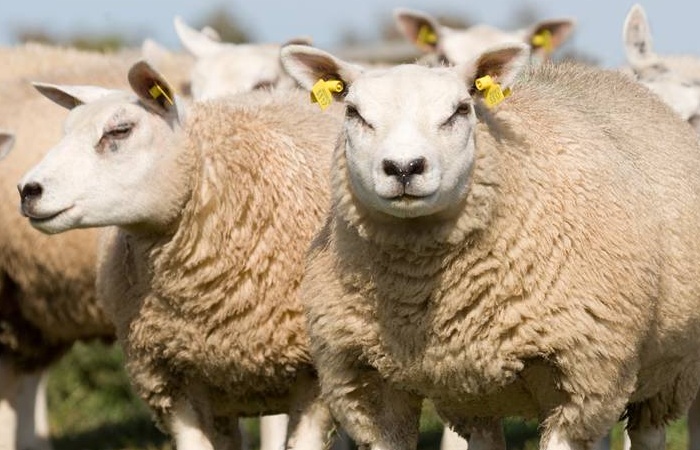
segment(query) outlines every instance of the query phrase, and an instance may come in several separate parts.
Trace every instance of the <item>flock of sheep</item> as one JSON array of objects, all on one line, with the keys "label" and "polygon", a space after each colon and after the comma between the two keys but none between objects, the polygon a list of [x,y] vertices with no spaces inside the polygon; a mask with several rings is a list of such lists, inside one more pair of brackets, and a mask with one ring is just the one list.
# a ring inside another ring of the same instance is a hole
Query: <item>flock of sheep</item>
[{"label": "flock of sheep", "polygon": [[396,10],[396,25],[424,54],[415,64],[381,65],[346,60],[298,39],[281,45],[234,45],[220,42],[212,30],[196,31],[177,18],[174,25],[189,55],[164,52],[147,43],[142,49],[103,54],[32,44],[0,50],[5,65],[0,84],[0,195],[2,294],[0,311],[0,449],[50,450],[44,384],[48,367],[80,339],[116,340],[123,350],[130,383],[178,450],[234,450],[242,447],[239,417],[262,416],[262,449],[315,449],[348,445],[331,437],[342,428],[362,450],[415,450],[422,402],[429,399],[447,426],[442,448],[481,450],[505,450],[501,419],[510,415],[539,419],[543,450],[578,450],[605,445],[604,435],[623,418],[632,450],[665,447],[665,425],[689,412],[690,448],[700,448],[700,406],[693,402],[700,383],[700,189],[700,59],[654,54],[645,11],[637,4],[624,21],[624,44],[630,66],[613,71],[570,62],[552,63],[547,60],[575,29],[571,20],[548,20],[511,33],[480,25],[463,30],[446,28],[425,12]]}]

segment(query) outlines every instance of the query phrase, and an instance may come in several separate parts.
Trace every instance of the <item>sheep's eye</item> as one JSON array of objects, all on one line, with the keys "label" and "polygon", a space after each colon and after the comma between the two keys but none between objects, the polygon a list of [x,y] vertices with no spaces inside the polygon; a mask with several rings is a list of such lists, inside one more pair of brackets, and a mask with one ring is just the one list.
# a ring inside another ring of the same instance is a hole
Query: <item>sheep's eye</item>
[{"label": "sheep's eye", "polygon": [[126,123],[121,123],[111,128],[104,131],[103,137],[116,140],[126,139],[131,133],[134,127],[134,123],[128,122],[124,122]]},{"label": "sheep's eye", "polygon": [[443,126],[450,126],[460,117],[468,117],[472,111],[472,107],[470,103],[460,103],[456,108],[452,115],[443,123]]},{"label": "sheep's eye", "polygon": [[346,119],[351,120],[358,121],[362,125],[371,129],[374,127],[366,121],[360,114],[356,107],[352,105],[348,104],[346,107]]},{"label": "sheep's eye", "polygon": [[265,90],[263,89],[271,90],[275,85],[274,81],[271,81],[267,80],[269,81],[261,81],[254,85],[253,88],[255,90]]}]

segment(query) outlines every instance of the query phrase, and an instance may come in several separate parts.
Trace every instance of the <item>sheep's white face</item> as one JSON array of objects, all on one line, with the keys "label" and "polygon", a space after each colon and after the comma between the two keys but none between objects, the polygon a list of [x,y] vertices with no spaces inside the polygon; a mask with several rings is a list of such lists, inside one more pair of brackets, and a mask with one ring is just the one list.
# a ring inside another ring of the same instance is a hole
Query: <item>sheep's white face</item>
[{"label": "sheep's white face", "polygon": [[22,197],[22,211],[34,227],[48,233],[55,233],[79,227],[148,223],[169,205],[171,193],[157,181],[172,176],[175,157],[173,150],[176,132],[168,122],[138,103],[135,95],[116,91],[96,101],[75,107],[69,114],[65,124],[65,137],[51,149],[43,160],[25,175],[18,186]]},{"label": "sheep's white face", "polygon": [[447,60],[451,64],[462,64],[473,60],[486,49],[500,45],[521,43],[525,40],[525,36],[521,33],[515,32],[506,32],[487,25],[476,25],[463,30],[442,27],[439,49],[441,56]]},{"label": "sheep's white face", "polygon": [[345,132],[347,137],[346,154],[352,189],[359,200],[369,207],[397,217],[414,217],[431,215],[446,210],[461,200],[465,194],[474,157],[473,129],[476,123],[473,104],[464,80],[454,71],[447,69],[430,69],[419,66],[399,66],[388,70],[371,72],[355,80],[345,100],[347,109]]},{"label": "sheep's white face", "polygon": [[697,121],[700,116],[700,59],[696,64],[696,73],[684,73],[661,61],[647,67],[638,66],[633,69],[638,81],[646,86],[656,94],[685,120],[691,122]]},{"label": "sheep's white face", "polygon": [[258,89],[291,88],[297,84],[282,70],[279,58],[279,46],[271,45],[233,45],[219,44],[221,50],[213,54],[198,58],[191,72],[191,86],[193,99],[204,100]]}]

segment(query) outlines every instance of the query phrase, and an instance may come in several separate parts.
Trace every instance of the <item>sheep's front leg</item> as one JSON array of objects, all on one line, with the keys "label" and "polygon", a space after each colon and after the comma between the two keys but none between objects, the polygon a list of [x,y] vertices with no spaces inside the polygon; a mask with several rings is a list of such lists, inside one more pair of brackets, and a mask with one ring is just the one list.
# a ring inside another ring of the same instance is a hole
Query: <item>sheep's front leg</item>
[{"label": "sheep's front leg", "polygon": [[170,428],[175,444],[176,450],[214,450],[213,444],[203,429],[201,418],[191,403],[188,398],[181,398],[176,401],[172,411],[170,422]]},{"label": "sheep's front leg", "polygon": [[343,370],[333,370],[336,366],[318,364],[322,371],[322,386],[324,397],[328,402],[335,417],[359,446],[363,450],[413,450],[417,448],[422,399],[406,391],[397,389],[382,379],[378,372],[369,368],[362,368],[348,364]]},{"label": "sheep's front leg", "polygon": [[666,445],[666,438],[665,427],[650,427],[640,427],[628,430],[628,433],[630,440],[632,450],[663,450]]},{"label": "sheep's front leg", "polygon": [[46,387],[48,372],[44,370],[30,373],[22,373],[19,388],[16,399],[15,408],[17,412],[17,449],[48,450],[52,448],[49,436],[48,412],[46,398]]},{"label": "sheep's front leg", "polygon": [[322,450],[330,447],[331,433],[333,426],[333,421],[327,405],[321,402],[317,377],[310,374],[301,373],[298,377],[291,391],[291,405],[289,413],[289,432],[286,449],[291,450]]}]

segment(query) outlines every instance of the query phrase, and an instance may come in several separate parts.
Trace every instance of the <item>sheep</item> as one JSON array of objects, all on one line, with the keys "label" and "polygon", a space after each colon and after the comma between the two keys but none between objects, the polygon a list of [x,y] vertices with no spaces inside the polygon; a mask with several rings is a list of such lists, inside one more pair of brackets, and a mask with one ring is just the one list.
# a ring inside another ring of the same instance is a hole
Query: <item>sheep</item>
[{"label": "sheep", "polygon": [[[0,423],[5,432],[1,438],[0,447],[9,449],[20,448],[50,448],[45,393],[46,374],[51,364],[62,356],[75,341],[97,339],[111,342],[114,338],[114,328],[103,312],[95,295],[97,232],[93,230],[79,230],[60,236],[49,238],[35,230],[17,214],[17,179],[41,159],[46,148],[60,138],[60,126],[66,115],[62,110],[49,107],[46,99],[38,94],[27,80],[31,78],[59,82],[86,83],[93,79],[114,87],[127,84],[117,74],[128,70],[139,51],[129,51],[107,54],[39,44],[26,44],[21,46],[0,48],[0,58],[7,63],[0,88],[0,126],[13,131],[0,134],[0,146],[4,154],[13,144],[16,148],[0,165],[0,175],[4,184],[0,187],[1,213],[0,254],[1,298],[0,319],[0,401],[3,405]],[[176,62],[161,63],[175,81],[185,79]]]},{"label": "sheep", "polygon": [[700,133],[700,58],[692,55],[659,55],[653,49],[651,32],[645,11],[641,5],[635,3],[628,13],[623,26],[623,41],[628,65],[636,79],[658,95]]},{"label": "sheep", "polygon": [[[280,44],[243,44],[223,43],[211,38],[211,31],[198,31],[188,26],[180,17],[175,17],[174,26],[182,44],[196,59],[191,72],[191,89],[193,98],[199,100],[211,99],[231,94],[259,89],[282,89],[286,90],[296,88],[296,83],[282,68],[279,59]],[[294,38],[287,43],[310,44],[310,40],[306,38]]]},{"label": "sheep", "polygon": [[164,79],[144,61],[132,66],[128,77],[133,93],[100,88],[36,84],[41,93],[70,110],[66,123],[66,135],[20,182],[23,212],[35,228],[52,234],[74,228],[107,226],[99,257],[97,288],[124,352],[127,370],[138,394],[152,409],[160,426],[172,434],[177,448],[237,448],[235,420],[240,416],[282,413],[290,414],[289,448],[321,448],[331,421],[327,408],[317,401],[317,380],[307,346],[304,318],[297,294],[306,247],[320,222],[329,197],[324,191],[334,138],[341,122],[338,114],[320,114],[299,101],[307,93],[256,92],[182,106]]},{"label": "sheep", "polygon": [[492,46],[523,42],[530,45],[532,58],[538,62],[545,60],[569,38],[575,26],[575,20],[568,18],[542,20],[527,28],[511,31],[504,31],[485,24],[475,25],[465,29],[457,29],[441,25],[438,20],[428,13],[406,8],[396,8],[393,13],[395,23],[401,33],[420,50],[430,56],[426,61],[430,64],[437,65],[445,63],[452,64],[462,64],[470,61],[483,51]]},{"label": "sheep", "polygon": [[408,64],[384,71],[364,71],[318,49],[290,46],[281,51],[286,70],[307,88],[317,79],[336,79],[345,86],[346,119],[336,147],[331,174],[332,205],[326,224],[313,240],[301,288],[312,352],[319,374],[322,393],[337,420],[364,449],[415,449],[421,399],[431,398],[439,414],[463,436],[473,427],[487,429],[507,414],[541,419],[541,449],[582,449],[607,432],[624,411],[633,448],[664,448],[665,423],[685,413],[700,383],[699,333],[700,241],[696,225],[700,217],[700,149],[696,135],[659,99],[621,73],[569,63],[526,66],[528,47],[522,44],[488,50],[471,63],[440,69]]}]

